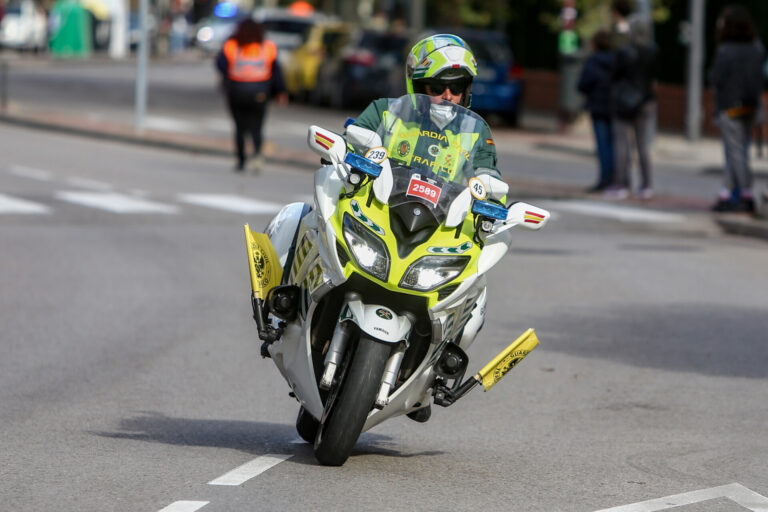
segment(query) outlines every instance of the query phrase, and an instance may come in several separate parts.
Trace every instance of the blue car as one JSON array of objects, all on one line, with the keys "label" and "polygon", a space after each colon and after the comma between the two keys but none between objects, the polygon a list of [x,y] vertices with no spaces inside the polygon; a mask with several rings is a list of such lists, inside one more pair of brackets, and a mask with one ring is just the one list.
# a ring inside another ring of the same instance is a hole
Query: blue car
[{"label": "blue car", "polygon": [[483,115],[491,113],[498,115],[514,126],[518,124],[522,103],[523,89],[522,68],[514,59],[507,36],[502,31],[455,29],[446,29],[441,33],[450,33],[455,34],[462,38],[469,44],[477,61],[478,75],[473,81],[471,105],[471,109]]}]

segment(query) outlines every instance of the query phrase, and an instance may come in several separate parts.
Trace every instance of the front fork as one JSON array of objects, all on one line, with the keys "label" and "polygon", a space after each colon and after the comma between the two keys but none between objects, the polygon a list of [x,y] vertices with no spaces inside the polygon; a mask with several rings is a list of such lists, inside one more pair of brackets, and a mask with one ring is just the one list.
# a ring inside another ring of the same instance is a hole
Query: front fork
[{"label": "front fork", "polygon": [[321,389],[328,390],[332,387],[337,371],[345,353],[348,349],[349,341],[356,328],[380,343],[392,344],[394,348],[386,364],[375,403],[375,408],[382,409],[389,403],[389,395],[395,385],[407,346],[407,340],[414,322],[407,316],[397,314],[387,307],[378,305],[366,305],[360,300],[360,296],[354,293],[348,293],[325,356],[323,373],[319,383]]}]

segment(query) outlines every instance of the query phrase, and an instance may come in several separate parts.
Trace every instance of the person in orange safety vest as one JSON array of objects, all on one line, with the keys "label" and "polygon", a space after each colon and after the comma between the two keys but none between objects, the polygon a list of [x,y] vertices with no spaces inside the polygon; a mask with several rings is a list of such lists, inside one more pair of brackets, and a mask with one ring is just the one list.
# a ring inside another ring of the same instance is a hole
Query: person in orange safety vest
[{"label": "person in orange safety vest", "polygon": [[262,128],[268,101],[275,96],[281,104],[288,104],[282,75],[277,59],[277,47],[273,42],[264,38],[264,25],[248,18],[239,23],[233,34],[223,45],[216,58],[216,66],[222,77],[222,83],[229,109],[235,125],[236,171],[244,171],[246,162],[245,141],[247,134],[251,135],[254,148],[253,170],[258,173],[263,163],[261,154],[262,140]]}]

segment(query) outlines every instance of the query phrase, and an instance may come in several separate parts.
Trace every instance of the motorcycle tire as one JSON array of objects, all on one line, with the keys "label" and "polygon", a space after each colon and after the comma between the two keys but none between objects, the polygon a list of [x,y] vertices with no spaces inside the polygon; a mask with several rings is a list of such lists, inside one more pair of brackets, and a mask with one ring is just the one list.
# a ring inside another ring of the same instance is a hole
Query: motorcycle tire
[{"label": "motorcycle tire", "polygon": [[359,437],[369,413],[373,407],[381,382],[385,366],[391,351],[391,346],[374,340],[361,333],[355,353],[337,398],[324,422],[319,427],[314,445],[314,452],[317,459],[321,464],[329,466],[341,466],[346,461]]},{"label": "motorcycle tire", "polygon": [[316,419],[302,406],[299,411],[296,422],[296,428],[297,432],[302,439],[308,443],[313,444],[319,427],[319,421]]}]

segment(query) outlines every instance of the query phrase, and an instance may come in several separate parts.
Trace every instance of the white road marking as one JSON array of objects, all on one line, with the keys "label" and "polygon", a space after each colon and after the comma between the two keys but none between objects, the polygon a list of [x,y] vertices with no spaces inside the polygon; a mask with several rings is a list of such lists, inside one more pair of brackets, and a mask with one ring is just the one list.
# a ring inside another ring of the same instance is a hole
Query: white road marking
[{"label": "white road marking", "polygon": [[596,217],[615,219],[624,222],[680,223],[686,219],[683,215],[630,207],[629,206],[577,200],[570,201],[562,201],[555,203],[547,203],[552,209],[562,211],[568,211],[573,213]]},{"label": "white road marking", "polygon": [[14,214],[45,214],[50,212],[50,210],[47,206],[29,201],[12,197],[4,194],[0,194],[0,213],[5,214],[9,213]]},{"label": "white road marking", "polygon": [[147,213],[161,213],[166,214],[177,213],[177,206],[160,203],[116,193],[92,192],[68,191],[60,191],[56,193],[56,197],[61,200],[88,207],[101,209],[120,214]]},{"label": "white road marking", "polygon": [[10,173],[16,176],[41,181],[50,181],[53,174],[49,171],[41,170],[18,165],[13,165],[9,167],[9,173]]},{"label": "white road marking", "polygon": [[282,208],[282,204],[265,201],[256,200],[242,196],[232,195],[202,194],[180,194],[179,200],[186,203],[222,210],[248,214],[269,214],[278,212]]},{"label": "white road marking", "polygon": [[77,187],[103,191],[110,190],[114,187],[111,184],[101,181],[78,177],[69,177],[66,182],[70,185]]},{"label": "white road marking", "polygon": [[238,486],[266,471],[278,464],[292,457],[294,455],[286,454],[266,454],[240,466],[231,471],[207,483],[211,485]]},{"label": "white road marking", "polygon": [[160,510],[159,512],[195,512],[209,503],[208,501],[177,501]]},{"label": "white road marking", "polygon": [[677,507],[720,498],[726,498],[753,512],[768,512],[768,498],[757,493],[737,483],[679,494],[632,504],[596,511],[600,512],[651,512],[665,510]]}]

